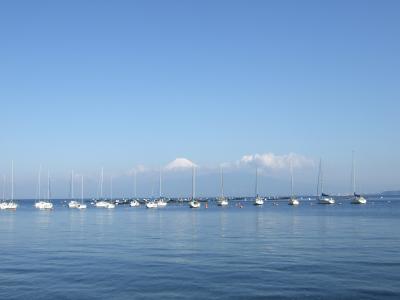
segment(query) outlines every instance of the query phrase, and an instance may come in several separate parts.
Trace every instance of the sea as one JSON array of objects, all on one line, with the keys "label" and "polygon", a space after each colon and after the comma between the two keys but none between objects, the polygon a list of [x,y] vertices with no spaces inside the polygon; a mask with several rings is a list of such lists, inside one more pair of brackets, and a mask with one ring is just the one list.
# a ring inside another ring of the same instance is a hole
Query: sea
[{"label": "sea", "polygon": [[319,205],[313,200],[302,200],[298,207],[289,206],[286,201],[268,201],[261,207],[253,206],[250,201],[241,201],[243,208],[238,207],[238,202],[231,201],[229,207],[218,207],[211,201],[206,209],[204,202],[200,209],[191,209],[185,204],[175,203],[161,209],[146,209],[143,205],[137,208],[121,205],[113,209],[96,208],[90,204],[86,210],[68,209],[63,200],[56,200],[53,211],[41,211],[34,208],[32,201],[19,200],[20,207],[15,211],[0,211],[0,299],[371,299],[400,299],[400,197],[368,198],[367,205],[353,205],[346,199],[338,200],[335,205]]}]

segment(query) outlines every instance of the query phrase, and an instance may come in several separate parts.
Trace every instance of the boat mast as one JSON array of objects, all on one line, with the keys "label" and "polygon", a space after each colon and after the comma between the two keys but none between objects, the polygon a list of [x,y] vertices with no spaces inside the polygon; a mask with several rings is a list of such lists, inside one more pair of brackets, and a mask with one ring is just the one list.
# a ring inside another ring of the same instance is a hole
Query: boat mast
[{"label": "boat mast", "polygon": [[356,176],[355,173],[355,154],[353,149],[352,154],[352,182],[353,196],[355,193],[355,184],[356,186],[355,179],[356,181],[355,176]]},{"label": "boat mast", "polygon": [[255,193],[257,199],[258,196],[258,167],[256,167],[256,174],[255,189]]},{"label": "boat mast", "polygon": [[6,180],[6,175],[3,175],[3,187],[2,196],[2,200],[5,201],[5,194]]},{"label": "boat mast", "polygon": [[194,200],[195,196],[195,178],[196,174],[195,172],[195,168],[193,165],[192,170],[192,200]]},{"label": "boat mast", "polygon": [[224,177],[223,168],[221,165],[221,198],[224,198]]},{"label": "boat mast", "polygon": [[317,192],[316,196],[318,197],[320,196],[320,192],[321,178],[321,169],[322,159],[320,158],[318,171],[317,184]]},{"label": "boat mast", "polygon": [[103,199],[103,187],[104,173],[103,166],[101,169],[100,187],[100,199]]},{"label": "boat mast", "polygon": [[137,198],[137,172],[138,171],[134,170],[134,197]]},{"label": "boat mast", "polygon": [[50,200],[50,174],[48,170],[48,187],[47,198],[49,202]]},{"label": "boat mast", "polygon": [[292,160],[290,160],[290,165],[291,181],[291,197],[294,198],[293,191],[293,169]]},{"label": "boat mast", "polygon": [[38,199],[40,202],[41,196],[41,170],[42,166],[40,164],[39,168],[38,181]]},{"label": "boat mast", "polygon": [[83,191],[84,179],[82,174],[81,179],[81,204],[83,204]]},{"label": "boat mast", "polygon": [[13,159],[11,162],[11,200],[13,203],[14,197],[14,168]]},{"label": "boat mast", "polygon": [[162,194],[162,169],[160,166],[159,173],[159,198],[161,198]]},{"label": "boat mast", "polygon": [[72,169],[71,174],[71,196],[70,194],[72,200],[74,197],[74,172]]},{"label": "boat mast", "polygon": [[110,182],[111,196],[110,194],[111,198],[110,201],[112,201],[113,197],[113,178],[111,175]]}]

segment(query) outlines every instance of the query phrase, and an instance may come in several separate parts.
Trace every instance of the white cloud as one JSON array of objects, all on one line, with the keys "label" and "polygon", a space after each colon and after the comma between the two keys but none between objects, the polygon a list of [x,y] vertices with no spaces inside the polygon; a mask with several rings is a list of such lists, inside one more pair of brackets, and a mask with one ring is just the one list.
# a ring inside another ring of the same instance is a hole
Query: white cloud
[{"label": "white cloud", "polygon": [[281,155],[277,155],[273,153],[265,153],[263,154],[256,154],[244,155],[237,163],[238,166],[244,166],[248,165],[253,166],[275,170],[284,169],[289,169],[292,162],[293,168],[300,168],[312,166],[314,165],[314,161],[311,159],[304,156],[298,154],[292,153]]},{"label": "white cloud", "polygon": [[182,170],[191,168],[194,166],[196,166],[193,162],[185,158],[176,158],[176,159],[172,161],[165,166],[165,169],[170,171],[177,170]]}]

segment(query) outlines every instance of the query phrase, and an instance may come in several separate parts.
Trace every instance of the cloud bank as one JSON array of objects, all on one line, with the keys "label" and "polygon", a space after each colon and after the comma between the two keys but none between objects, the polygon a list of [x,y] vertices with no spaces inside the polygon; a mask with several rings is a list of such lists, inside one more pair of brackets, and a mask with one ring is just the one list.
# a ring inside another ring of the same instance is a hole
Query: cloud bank
[{"label": "cloud bank", "polygon": [[275,170],[289,169],[291,163],[293,168],[300,168],[309,167],[314,165],[314,161],[311,159],[304,156],[298,154],[292,153],[281,155],[277,155],[273,153],[265,153],[263,154],[255,154],[245,155],[235,164],[238,166],[256,166],[261,168],[265,168]]}]

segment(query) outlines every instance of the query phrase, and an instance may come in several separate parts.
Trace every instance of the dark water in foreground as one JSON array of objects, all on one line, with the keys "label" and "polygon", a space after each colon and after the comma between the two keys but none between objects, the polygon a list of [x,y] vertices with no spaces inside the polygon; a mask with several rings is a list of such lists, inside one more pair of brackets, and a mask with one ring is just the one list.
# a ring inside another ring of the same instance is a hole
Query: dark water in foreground
[{"label": "dark water in foreground", "polygon": [[213,206],[207,209],[192,210],[185,206],[174,205],[154,210],[121,206],[113,210],[89,208],[85,211],[69,210],[58,203],[53,212],[34,210],[31,202],[23,202],[16,212],[0,211],[0,299],[140,299],[144,298],[177,299],[224,299],[261,298],[368,299],[400,299],[400,199],[391,198],[380,200],[369,199],[368,204],[363,206],[352,205],[345,201],[339,206],[310,205],[309,201],[302,202],[299,207],[289,207],[285,201],[274,207],[270,202],[262,207],[254,207],[247,203],[242,210],[236,207],[220,208]]}]

